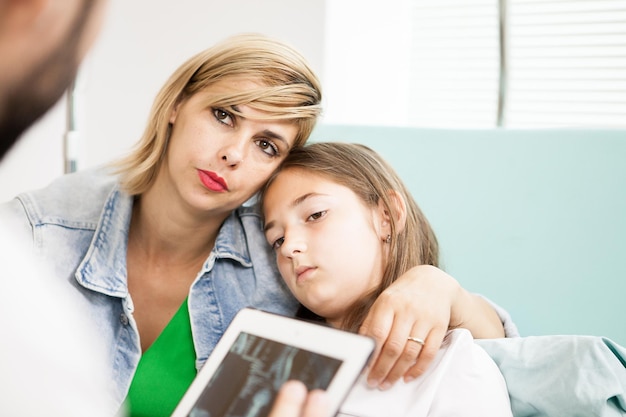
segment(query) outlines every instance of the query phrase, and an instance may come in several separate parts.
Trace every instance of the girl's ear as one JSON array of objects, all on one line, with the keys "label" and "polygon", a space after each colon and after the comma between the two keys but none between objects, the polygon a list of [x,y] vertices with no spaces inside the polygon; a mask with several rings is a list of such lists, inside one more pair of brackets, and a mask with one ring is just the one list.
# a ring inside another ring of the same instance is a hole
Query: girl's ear
[{"label": "girl's ear", "polygon": [[401,194],[394,190],[390,190],[389,193],[389,197],[393,213],[390,213],[384,206],[382,199],[379,202],[379,210],[382,220],[381,224],[382,228],[383,240],[391,233],[391,223],[392,215],[395,222],[397,235],[403,230],[406,224],[407,210],[405,201]]}]

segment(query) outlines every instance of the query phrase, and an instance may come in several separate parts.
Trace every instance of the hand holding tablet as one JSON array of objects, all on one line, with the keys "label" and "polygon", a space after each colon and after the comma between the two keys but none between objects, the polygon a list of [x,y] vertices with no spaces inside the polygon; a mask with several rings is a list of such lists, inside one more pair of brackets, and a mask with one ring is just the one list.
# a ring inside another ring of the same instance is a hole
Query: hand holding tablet
[{"label": "hand holding tablet", "polygon": [[323,417],[327,415],[328,411],[328,404],[326,392],[316,390],[308,393],[306,386],[300,381],[293,380],[287,382],[281,387],[269,417]]},{"label": "hand holding tablet", "polygon": [[343,400],[365,366],[374,349],[374,339],[316,324],[253,309],[243,309],[236,316],[175,410],[171,417],[267,417],[278,392],[285,382],[292,380],[302,381],[308,390],[320,389],[326,391],[328,406],[324,417],[334,416]]}]

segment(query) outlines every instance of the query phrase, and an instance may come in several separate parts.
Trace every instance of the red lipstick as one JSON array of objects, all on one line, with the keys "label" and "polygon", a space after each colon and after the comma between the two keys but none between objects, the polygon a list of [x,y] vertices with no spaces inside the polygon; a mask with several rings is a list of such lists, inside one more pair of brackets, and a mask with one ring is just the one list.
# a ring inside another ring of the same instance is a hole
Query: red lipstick
[{"label": "red lipstick", "polygon": [[204,186],[208,189],[215,192],[223,192],[228,191],[228,187],[226,181],[214,172],[202,170],[198,169],[198,174],[201,181]]}]

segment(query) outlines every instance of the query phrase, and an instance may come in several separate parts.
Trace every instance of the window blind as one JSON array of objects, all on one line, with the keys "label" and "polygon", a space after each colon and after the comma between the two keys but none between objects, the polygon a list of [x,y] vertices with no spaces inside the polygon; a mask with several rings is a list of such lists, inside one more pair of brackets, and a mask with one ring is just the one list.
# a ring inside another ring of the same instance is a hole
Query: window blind
[{"label": "window blind", "polygon": [[595,127],[626,127],[626,0],[508,0],[508,81],[503,124],[508,127],[580,126]]},{"label": "window blind", "polygon": [[626,128],[626,0],[388,0],[383,3],[377,0],[343,0],[329,2],[325,85],[328,91],[327,118],[334,123],[390,124],[423,127],[509,127],[513,128],[552,127]]},{"label": "window blind", "polygon": [[[626,0],[506,0],[500,5],[498,0],[413,0],[413,13],[410,105],[411,125],[442,127],[446,126],[479,127],[500,125],[506,127],[626,127]],[[500,43],[499,6],[503,6],[503,22],[505,74],[500,73]],[[502,94],[501,116],[499,120],[498,94]]]}]

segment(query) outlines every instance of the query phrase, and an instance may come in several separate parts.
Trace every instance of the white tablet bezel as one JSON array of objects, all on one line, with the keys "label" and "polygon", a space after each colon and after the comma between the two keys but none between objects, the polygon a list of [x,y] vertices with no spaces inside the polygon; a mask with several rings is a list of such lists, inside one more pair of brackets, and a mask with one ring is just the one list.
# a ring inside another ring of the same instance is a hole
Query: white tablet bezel
[{"label": "white tablet bezel", "polygon": [[373,339],[322,325],[283,316],[251,308],[245,308],[238,313],[233,320],[174,411],[171,417],[187,417],[216,371],[238,337],[242,332],[337,359],[342,362],[326,390],[329,400],[328,417],[334,416],[348,393],[367,363],[374,349],[375,343]]}]

